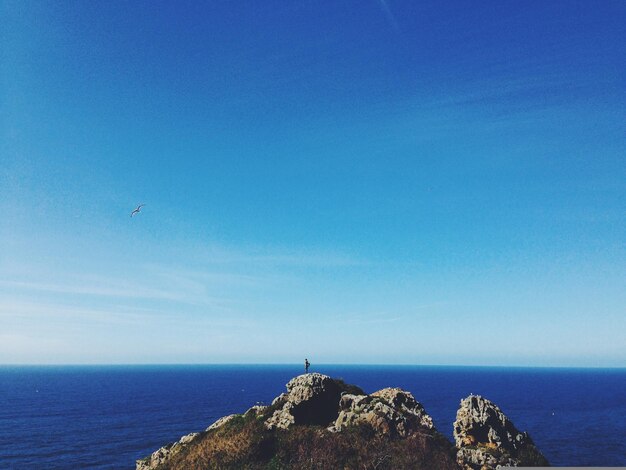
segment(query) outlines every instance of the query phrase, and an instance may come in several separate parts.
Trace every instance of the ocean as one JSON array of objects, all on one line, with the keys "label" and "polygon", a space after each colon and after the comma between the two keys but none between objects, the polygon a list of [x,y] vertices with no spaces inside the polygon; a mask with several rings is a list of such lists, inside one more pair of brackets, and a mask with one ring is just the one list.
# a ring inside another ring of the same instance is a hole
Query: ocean
[{"label": "ocean", "polygon": [[[287,380],[303,372],[300,365],[191,365],[184,366],[0,366],[0,468],[92,469],[133,469],[136,460],[185,434],[203,430],[222,415],[243,411],[257,403],[269,404],[274,397],[284,391]],[[311,370],[342,378],[371,392],[384,387],[396,386],[410,391],[433,418],[438,431],[452,438],[452,425],[460,400],[471,393],[482,395],[496,403],[520,430],[529,432],[538,447],[554,466],[626,466],[626,369],[581,369],[473,367],[314,365]]]}]

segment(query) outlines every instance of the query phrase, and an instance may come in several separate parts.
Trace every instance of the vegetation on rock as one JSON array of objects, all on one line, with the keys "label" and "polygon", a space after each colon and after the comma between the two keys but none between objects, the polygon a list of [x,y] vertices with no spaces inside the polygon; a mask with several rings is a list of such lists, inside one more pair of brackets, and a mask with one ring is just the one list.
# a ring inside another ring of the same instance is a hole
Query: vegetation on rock
[{"label": "vegetation on rock", "polygon": [[520,433],[495,405],[479,397],[471,396],[462,401],[455,425],[456,447],[433,427],[432,419],[410,393],[396,388],[389,388],[367,395],[360,388],[314,372],[296,377],[287,384],[287,391],[275,399],[270,406],[254,406],[241,415],[232,415],[219,419],[204,432],[189,434],[177,442],[159,449],[145,459],[137,461],[137,470],[236,469],[264,470],[321,469],[369,470],[396,469],[494,469],[499,465],[548,465],[546,461],[536,448],[526,433]]}]

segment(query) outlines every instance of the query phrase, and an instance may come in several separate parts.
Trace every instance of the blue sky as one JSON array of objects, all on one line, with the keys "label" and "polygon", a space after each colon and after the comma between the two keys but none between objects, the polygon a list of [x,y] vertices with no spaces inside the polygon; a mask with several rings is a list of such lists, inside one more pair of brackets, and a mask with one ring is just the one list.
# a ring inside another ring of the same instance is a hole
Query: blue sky
[{"label": "blue sky", "polygon": [[[268,362],[368,363],[585,366],[626,366],[626,141],[624,136],[626,33],[626,5],[623,1],[433,2],[400,1],[24,2],[2,0],[0,18],[0,363],[157,363]],[[130,210],[144,202],[142,213],[131,219]]]}]

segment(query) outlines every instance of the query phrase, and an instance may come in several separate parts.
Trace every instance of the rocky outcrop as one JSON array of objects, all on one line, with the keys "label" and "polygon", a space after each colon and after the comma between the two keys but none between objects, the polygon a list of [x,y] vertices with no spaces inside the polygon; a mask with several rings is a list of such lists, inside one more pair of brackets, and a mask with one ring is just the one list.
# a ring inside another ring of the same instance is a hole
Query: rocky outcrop
[{"label": "rocky outcrop", "polygon": [[461,467],[468,470],[497,468],[499,466],[545,466],[549,463],[537,449],[527,432],[520,432],[504,414],[497,405],[480,396],[471,395],[462,400],[454,424],[453,434],[456,446],[459,450],[457,454],[457,461]]},{"label": "rocky outcrop", "polygon": [[191,433],[184,436],[178,441],[167,445],[158,449],[145,459],[137,460],[136,465],[136,470],[152,470],[167,462],[172,457],[189,445],[200,436],[200,433]]},{"label": "rocky outcrop", "polygon": [[328,376],[317,373],[311,373],[296,377],[287,384],[288,393],[282,394],[273,401],[272,406],[278,408],[266,422],[267,429],[286,429],[295,424],[316,425],[326,425],[330,422],[335,420],[338,414],[338,405],[342,390],[338,383]]},{"label": "rocky outcrop", "polygon": [[[157,468],[162,465],[166,464],[173,456],[180,452],[200,437],[202,433],[195,432],[186,435],[180,438],[177,442],[171,443],[158,449],[149,456],[136,462],[136,470],[152,470]],[[212,431],[225,425],[240,415],[236,414],[232,414],[220,418],[208,427],[205,431]],[[254,405],[248,412],[254,411],[258,408],[263,408]]]},{"label": "rocky outcrop", "polygon": [[346,394],[342,396],[339,405],[339,414],[334,424],[328,429],[334,432],[339,432],[350,426],[361,424],[367,424],[378,433],[392,437],[406,437],[419,430],[428,429],[433,429],[432,419],[410,393],[397,388],[387,388],[369,395],[360,395]]},{"label": "rocky outcrop", "polygon": [[223,469],[238,468],[258,469],[273,468],[289,469],[310,468],[313,461],[315,468],[439,469],[444,470],[488,470],[506,466],[536,466],[548,464],[527,434],[519,431],[495,404],[479,396],[471,395],[462,401],[454,426],[455,446],[435,429],[432,419],[411,393],[398,388],[386,388],[368,395],[359,388],[318,373],[297,376],[286,385],[288,391],[275,398],[270,406],[253,406],[243,414],[230,415],[219,419],[201,433],[193,433],[159,449],[144,459],[137,461],[137,470],[181,470],[189,468]]},{"label": "rocky outcrop", "polygon": [[239,415],[235,414],[231,414],[218,419],[206,429],[206,431],[210,431],[214,429],[216,429],[224,425],[232,420]]},{"label": "rocky outcrop", "polygon": [[263,415],[265,412],[269,407],[267,406],[258,405],[254,405],[245,412],[243,416],[245,417],[254,416],[254,417]]},{"label": "rocky outcrop", "polygon": [[520,462],[512,458],[509,454],[497,452],[494,448],[476,446],[474,447],[464,447],[458,450],[457,455],[457,462],[462,470],[484,470],[499,469],[503,467],[518,467]]},{"label": "rocky outcrop", "polygon": [[420,403],[416,401],[412,394],[399,388],[385,388],[371,394],[373,397],[377,397],[385,400],[388,404],[402,413],[412,418],[414,415],[421,427],[425,427],[430,429],[434,428],[433,421],[431,417],[426,413],[424,408]]}]

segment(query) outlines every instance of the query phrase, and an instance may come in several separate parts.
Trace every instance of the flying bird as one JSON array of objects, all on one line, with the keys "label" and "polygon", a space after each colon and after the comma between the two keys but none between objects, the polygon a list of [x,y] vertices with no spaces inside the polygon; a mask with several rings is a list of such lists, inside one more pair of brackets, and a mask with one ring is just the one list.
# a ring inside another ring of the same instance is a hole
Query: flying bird
[{"label": "flying bird", "polygon": [[130,217],[132,217],[136,214],[140,212],[142,207],[146,205],[144,204],[140,204],[131,212]]}]

